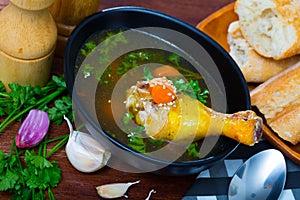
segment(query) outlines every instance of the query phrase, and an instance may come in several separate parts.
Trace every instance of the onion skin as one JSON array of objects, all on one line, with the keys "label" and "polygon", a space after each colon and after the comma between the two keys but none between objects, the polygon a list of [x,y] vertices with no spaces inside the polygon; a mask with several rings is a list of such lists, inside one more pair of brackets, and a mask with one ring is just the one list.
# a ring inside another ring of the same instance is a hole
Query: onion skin
[{"label": "onion skin", "polygon": [[21,125],[16,136],[16,146],[19,148],[29,148],[34,146],[41,142],[47,133],[49,128],[50,122],[48,115],[46,112],[40,110],[32,109]]}]

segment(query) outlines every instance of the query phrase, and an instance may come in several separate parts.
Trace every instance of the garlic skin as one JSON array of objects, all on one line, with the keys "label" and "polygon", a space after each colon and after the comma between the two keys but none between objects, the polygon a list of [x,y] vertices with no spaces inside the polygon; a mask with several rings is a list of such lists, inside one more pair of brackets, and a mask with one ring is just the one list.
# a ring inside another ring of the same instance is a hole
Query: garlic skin
[{"label": "garlic skin", "polygon": [[138,181],[126,183],[115,183],[107,184],[96,187],[97,192],[100,197],[108,199],[112,199],[121,197],[125,196],[126,197],[125,193],[126,193],[130,186],[131,186],[140,182],[140,180],[138,180]]},{"label": "garlic skin", "polygon": [[152,189],[151,191],[150,189],[150,193],[149,191],[148,195],[145,200],[150,200],[152,194],[154,193],[155,195],[156,191],[157,190]]},{"label": "garlic skin", "polygon": [[64,116],[64,118],[67,122],[70,130],[70,134],[68,142],[66,146],[66,153],[69,160],[73,167],[82,172],[89,173],[94,172],[102,168],[106,165],[108,161],[111,156],[111,153],[107,151],[89,134],[77,131],[74,131],[71,123],[68,118]]}]

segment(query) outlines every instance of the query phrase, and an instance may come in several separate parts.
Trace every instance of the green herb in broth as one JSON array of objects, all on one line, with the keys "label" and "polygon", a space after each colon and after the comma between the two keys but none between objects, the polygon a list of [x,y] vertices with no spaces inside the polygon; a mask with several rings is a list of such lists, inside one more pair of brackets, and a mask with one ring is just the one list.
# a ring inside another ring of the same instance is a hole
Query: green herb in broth
[{"label": "green herb in broth", "polygon": [[177,66],[181,65],[180,64],[181,57],[180,56],[176,54],[173,54],[169,56],[168,60]]},{"label": "green herb in broth", "polygon": [[181,71],[182,75],[184,75],[184,77],[188,78],[192,78],[193,80],[197,80],[202,79],[202,76],[197,73],[194,72],[181,66],[182,61],[182,57],[177,54],[171,54],[168,58],[168,59],[173,65],[174,66],[179,70]]},{"label": "green herb in broth", "polygon": [[101,55],[98,59],[98,63],[93,64],[89,63],[83,65],[81,68],[83,72],[84,77],[88,78],[86,77],[95,76],[100,82],[101,78],[101,72],[97,71],[98,67],[97,66],[102,64],[104,63],[108,63],[111,59],[109,55],[109,52],[113,51],[118,45],[123,44],[127,44],[128,42],[127,40],[122,33],[125,30],[121,29],[116,29],[118,30],[109,30],[103,31],[98,34],[97,35],[96,33],[97,37],[94,35],[89,38],[87,42],[86,41],[80,51],[80,53],[76,62],[77,64],[76,68],[78,69],[80,65],[87,56],[94,52],[97,46],[97,45],[101,43],[101,48],[97,48],[98,53]]},{"label": "green herb in broth", "polygon": [[130,53],[124,57],[124,61],[122,61],[120,66],[117,67],[117,74],[122,75],[124,74],[135,67],[139,66],[141,62],[149,61],[151,58],[149,54],[144,52],[138,51],[140,52],[134,52]]},{"label": "green herb in broth", "polygon": [[94,50],[97,45],[94,41],[90,41],[88,42],[87,42],[84,44],[85,48],[82,48],[80,52],[81,52],[82,55],[86,57],[89,54]]},{"label": "green herb in broth", "polygon": [[196,80],[191,79],[189,83],[186,83],[185,80],[181,79],[172,79],[173,82],[175,87],[176,87],[178,92],[181,93],[186,94],[194,98],[197,98],[201,103],[206,104],[207,104],[207,100],[209,96],[209,92],[207,89],[203,89],[199,86],[199,82]]},{"label": "green herb in broth", "polygon": [[129,122],[133,120],[135,118],[133,114],[131,113],[125,113],[125,114],[122,118],[123,123],[127,125],[128,123],[129,125]]},{"label": "green herb in broth", "polygon": [[[79,66],[88,55],[93,52],[99,43],[101,43],[101,48],[96,49],[100,55],[97,64],[109,63],[110,59],[109,52],[115,51],[119,44],[126,44],[129,42],[122,33],[128,29],[122,28],[118,29],[114,29],[103,31],[98,34],[94,34],[98,37],[93,36],[86,42],[84,44],[80,51],[79,59],[77,61],[77,69]],[[142,51],[135,52],[131,52],[127,54],[121,64],[117,69],[117,74],[122,75],[131,69],[141,64],[141,62],[152,61],[154,56],[156,61],[161,61],[165,62],[165,58],[161,54],[151,55]],[[182,57],[177,54],[172,53],[167,59],[171,65],[176,66],[181,72],[185,77],[189,77],[195,80],[202,79],[201,75],[192,71],[181,66],[182,61]],[[98,72],[97,71],[97,66],[94,66],[89,63],[82,66],[83,74],[86,78],[87,77],[94,75],[99,81],[103,81],[99,74],[103,74]],[[107,80],[104,82],[109,83],[109,81]],[[107,68],[111,68],[108,65]]]},{"label": "green herb in broth", "polygon": [[134,136],[130,136],[129,139],[129,141],[128,146],[133,149],[141,153],[145,153],[147,152],[146,149],[146,144],[143,139],[144,138]]},{"label": "green herb in broth", "polygon": [[198,142],[194,142],[187,147],[187,152],[189,156],[196,159],[199,158],[199,144]]},{"label": "green herb in broth", "polygon": [[[110,59],[109,55],[110,51],[114,51],[119,44],[125,44],[129,41],[120,33],[124,30],[119,29],[117,30],[108,30],[92,37],[84,44],[77,62],[78,67],[86,57],[92,53],[97,53],[100,55],[95,63],[89,63],[82,66],[83,74],[86,78],[95,78],[100,81],[97,90],[99,92],[96,96],[96,110],[99,110],[98,120],[102,123],[101,126],[106,132],[124,144],[137,151],[143,153],[154,151],[164,146],[168,142],[161,140],[155,140],[145,136],[144,127],[136,125],[134,121],[134,116],[125,112],[122,118],[123,127],[119,127],[115,124],[109,102],[115,85],[122,76],[128,76],[127,72],[132,69],[134,73],[135,68],[141,65],[155,63],[159,63],[163,65],[169,65],[175,67],[188,81],[178,78],[171,78],[178,91],[189,95],[208,105],[209,93],[205,86],[201,75],[194,71],[194,67],[189,64],[186,60],[179,55],[159,49],[140,49],[127,53],[116,60],[106,67],[104,72],[99,70],[97,66],[108,61]],[[190,160],[197,159],[199,154],[199,142],[193,142],[187,149],[187,151],[181,160]],[[153,79],[150,68],[145,67],[140,79],[148,80]],[[104,42],[102,48],[94,49],[100,42]],[[107,110],[104,115],[102,110]],[[117,35],[117,37],[111,37]]]},{"label": "green herb in broth", "polygon": [[154,76],[152,74],[150,69],[146,67],[144,68],[144,72],[145,76],[144,74],[144,80],[150,80],[154,78]]}]

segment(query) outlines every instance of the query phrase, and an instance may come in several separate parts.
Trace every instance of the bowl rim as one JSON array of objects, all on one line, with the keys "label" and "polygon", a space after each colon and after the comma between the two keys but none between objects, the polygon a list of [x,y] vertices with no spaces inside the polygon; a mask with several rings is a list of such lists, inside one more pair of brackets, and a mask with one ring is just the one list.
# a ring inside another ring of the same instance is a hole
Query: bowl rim
[{"label": "bowl rim", "polygon": [[[70,48],[72,43],[76,38],[77,34],[91,21],[96,20],[100,16],[108,14],[106,13],[119,12],[137,12],[143,14],[147,14],[154,15],[157,17],[165,19],[182,27],[191,31],[195,34],[201,37],[209,43],[227,59],[239,78],[242,84],[242,87],[245,92],[245,109],[251,109],[250,96],[248,89],[247,84],[243,75],[240,69],[225,49],[205,33],[193,26],[181,20],[167,14],[154,10],[146,8],[133,6],[120,6],[102,10],[89,16],[79,23],[72,32],[68,40],[65,53],[64,66],[64,70],[68,91],[72,96],[73,85],[74,81],[68,77],[72,72],[67,59],[65,59],[70,57]],[[80,105],[77,100],[72,98],[75,103],[77,108],[84,117],[99,133],[104,134],[106,138],[115,145],[120,148],[124,150],[134,154],[140,158],[157,162],[169,165],[178,166],[187,166],[211,163],[225,159],[229,155],[238,147],[240,143],[233,141],[231,146],[227,147],[224,151],[219,154],[215,156],[211,156],[197,160],[185,161],[178,161],[172,162],[155,158],[139,152],[118,141],[108,134],[103,130],[97,126],[97,123],[92,120],[89,116],[83,109]]]}]

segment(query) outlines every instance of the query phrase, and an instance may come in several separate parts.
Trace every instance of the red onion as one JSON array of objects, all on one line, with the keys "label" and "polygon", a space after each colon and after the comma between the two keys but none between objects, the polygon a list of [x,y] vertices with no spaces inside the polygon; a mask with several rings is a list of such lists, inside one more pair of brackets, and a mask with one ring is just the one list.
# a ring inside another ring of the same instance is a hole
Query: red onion
[{"label": "red onion", "polygon": [[36,145],[43,140],[48,130],[50,123],[50,121],[47,113],[43,111],[34,109],[32,109],[21,125],[21,126],[16,137],[16,146],[20,148],[27,148],[32,147]]}]

